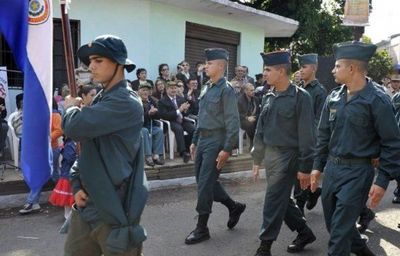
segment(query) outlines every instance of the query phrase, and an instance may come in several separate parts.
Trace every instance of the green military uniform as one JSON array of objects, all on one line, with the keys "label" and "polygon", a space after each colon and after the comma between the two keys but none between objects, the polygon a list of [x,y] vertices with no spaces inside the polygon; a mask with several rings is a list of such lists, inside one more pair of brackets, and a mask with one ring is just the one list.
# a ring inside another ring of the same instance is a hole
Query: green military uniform
[{"label": "green military uniform", "polygon": [[[317,128],[321,113],[325,100],[327,96],[327,91],[320,82],[316,79],[305,85],[303,84],[302,86],[310,95],[312,99],[314,116],[315,117],[314,121],[315,129]],[[301,189],[299,181],[296,181],[294,191],[294,195],[296,199],[296,203],[302,211],[307,200],[310,202],[307,205],[308,209],[311,209],[316,203],[320,193],[320,188],[315,194],[311,192],[309,188],[304,190]],[[305,54],[298,57],[300,65],[318,65],[318,54]]]},{"label": "green military uniform", "polygon": [[[103,91],[94,99],[93,105],[81,108],[73,107],[68,108],[63,118],[63,129],[66,136],[82,144],[77,168],[76,165],[72,176],[72,184],[74,194],[82,188],[88,195],[87,205],[83,209],[75,206],[72,214],[70,226],[65,246],[65,256],[75,255],[96,256],[126,255],[129,251],[132,255],[141,255],[142,242],[146,239],[146,231],[140,225],[140,217],[143,211],[147,198],[147,183],[144,171],[144,155],[141,131],[143,124],[143,109],[140,99],[128,86],[126,80],[122,80],[110,88]],[[78,52],[79,58],[87,64],[88,56],[95,55],[104,56],[124,66],[128,71],[134,69],[133,64],[126,60],[126,49],[121,39],[111,36],[104,36],[98,38],[89,45],[82,46]]]},{"label": "green military uniform", "polygon": [[[244,211],[245,205],[233,201],[218,180],[221,171],[216,168],[216,160],[220,151],[224,151],[230,153],[237,142],[240,123],[236,97],[234,90],[226,79],[222,76],[218,81],[208,82],[201,94],[199,101],[199,109],[197,126],[193,136],[192,143],[196,145],[195,168],[195,173],[198,189],[198,193],[196,210],[199,215],[199,220],[196,229],[187,237],[185,242],[188,244],[196,243],[209,238],[207,223],[208,217],[212,210],[213,201],[220,202],[229,208],[230,218],[228,222],[228,227],[233,228],[239,219],[240,214]],[[208,61],[219,59],[223,59],[227,60],[227,50],[218,49],[205,49],[206,55]]]},{"label": "green military uniform", "polygon": [[[375,183],[386,190],[389,180],[400,176],[400,132],[395,120],[393,108],[388,97],[373,81],[366,79],[364,88],[349,99],[347,86],[343,85],[333,90],[326,100],[321,116],[321,120],[318,129],[318,140],[316,148],[316,155],[313,169],[324,171],[324,181],[321,195],[326,225],[330,235],[328,255],[333,256],[349,255],[351,251],[357,253],[366,249],[365,241],[362,240],[355,224],[367,200],[369,190],[374,178],[374,169],[370,160],[379,157],[380,164],[378,168],[378,174]],[[334,50],[336,59],[352,59],[367,62],[375,51],[376,46],[355,42],[348,42],[335,45]]]},{"label": "green military uniform", "polygon": [[195,165],[195,172],[198,185],[198,200],[196,210],[199,214],[210,214],[213,200],[218,202],[222,202],[230,198],[221,185],[218,180],[220,170],[216,170],[216,160],[219,152],[223,150],[227,152],[231,152],[235,144],[238,137],[239,125],[239,117],[237,107],[236,97],[233,89],[224,77],[214,84],[208,83],[206,92],[201,98],[199,102],[199,107],[198,123],[193,141],[197,147],[197,151]]},{"label": "green military uniform", "polygon": [[[254,161],[254,165],[260,165],[264,159],[267,186],[263,212],[263,221],[259,236],[260,240],[272,242],[277,239],[283,220],[292,231],[312,233],[307,226],[306,221],[290,196],[298,172],[311,173],[313,148],[315,141],[314,117],[312,109],[312,101],[310,95],[303,89],[290,83],[284,92],[270,91],[263,97],[261,111],[257,125],[254,141],[254,148],[252,154]],[[290,63],[290,52],[276,52],[263,55],[265,66],[271,66]],[[262,251],[260,247],[257,255],[271,255]],[[315,238],[312,234],[313,240],[308,242],[314,242]]]}]

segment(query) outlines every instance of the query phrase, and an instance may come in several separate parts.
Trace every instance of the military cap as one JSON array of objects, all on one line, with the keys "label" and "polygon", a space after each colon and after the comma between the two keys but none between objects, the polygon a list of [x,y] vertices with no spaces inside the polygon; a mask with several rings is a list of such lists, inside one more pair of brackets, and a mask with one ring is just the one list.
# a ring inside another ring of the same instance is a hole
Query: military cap
[{"label": "military cap", "polygon": [[300,66],[305,65],[314,64],[318,64],[318,54],[313,53],[309,54],[299,55],[298,58]]},{"label": "military cap", "polygon": [[209,61],[220,59],[222,59],[228,61],[229,57],[229,53],[226,49],[220,48],[209,48],[204,50],[206,56],[206,60]]},{"label": "military cap", "polygon": [[291,63],[290,57],[290,52],[288,51],[277,51],[273,52],[265,53],[260,53],[261,57],[262,56],[264,64],[264,66],[272,66],[276,65],[287,64]]},{"label": "military cap", "polygon": [[152,89],[152,87],[147,81],[146,83],[141,84],[138,86],[138,90],[139,89],[145,88]]},{"label": "military cap", "polygon": [[400,74],[395,74],[391,75],[391,80],[394,81],[400,81]]},{"label": "military cap", "polygon": [[361,61],[368,62],[375,52],[377,48],[377,46],[373,44],[368,44],[357,41],[348,41],[350,42],[345,42],[334,44],[333,49],[333,50],[336,60],[343,59],[352,59]]},{"label": "military cap", "polygon": [[78,57],[85,65],[89,66],[90,62],[89,57],[92,55],[97,55],[108,58],[125,67],[128,72],[132,72],[136,66],[132,61],[127,58],[127,50],[125,45],[122,40],[118,37],[111,35],[103,35],[96,38],[91,42],[80,47],[77,52]]}]

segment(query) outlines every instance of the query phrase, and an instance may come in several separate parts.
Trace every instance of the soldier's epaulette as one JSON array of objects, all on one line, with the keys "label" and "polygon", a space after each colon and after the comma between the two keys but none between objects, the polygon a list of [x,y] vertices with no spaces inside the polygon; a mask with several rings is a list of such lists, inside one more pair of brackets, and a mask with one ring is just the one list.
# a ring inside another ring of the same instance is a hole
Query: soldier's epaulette
[{"label": "soldier's epaulette", "polygon": [[232,89],[234,89],[231,83],[227,80],[226,81],[226,85]]}]

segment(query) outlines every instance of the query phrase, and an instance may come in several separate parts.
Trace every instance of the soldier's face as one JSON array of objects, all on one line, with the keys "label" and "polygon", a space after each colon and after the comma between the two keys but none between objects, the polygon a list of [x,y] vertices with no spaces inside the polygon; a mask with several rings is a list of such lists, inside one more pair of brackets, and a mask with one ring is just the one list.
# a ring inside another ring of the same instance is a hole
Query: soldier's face
[{"label": "soldier's face", "polygon": [[91,71],[92,78],[95,82],[100,83],[104,83],[110,81],[111,78],[112,80],[117,63],[114,62],[110,59],[97,55],[91,55],[89,58],[90,62],[89,66],[89,70]]},{"label": "soldier's face", "polygon": [[273,66],[265,66],[263,75],[265,75],[266,80],[268,84],[273,85],[277,84],[276,83],[280,78],[280,74],[281,74],[279,69]]},{"label": "soldier's face", "polygon": [[315,71],[315,65],[302,65],[300,69],[300,75],[301,79],[307,81],[311,78]]},{"label": "soldier's face", "polygon": [[222,72],[223,74],[224,70],[224,64],[223,60],[213,60],[211,61],[207,61],[205,67],[205,71],[207,76],[212,77],[214,77],[218,75]]},{"label": "soldier's face", "polygon": [[342,59],[341,60],[337,60],[335,63],[335,65],[332,71],[332,73],[335,79],[335,82],[339,84],[344,84],[346,83],[349,76],[349,63]]}]

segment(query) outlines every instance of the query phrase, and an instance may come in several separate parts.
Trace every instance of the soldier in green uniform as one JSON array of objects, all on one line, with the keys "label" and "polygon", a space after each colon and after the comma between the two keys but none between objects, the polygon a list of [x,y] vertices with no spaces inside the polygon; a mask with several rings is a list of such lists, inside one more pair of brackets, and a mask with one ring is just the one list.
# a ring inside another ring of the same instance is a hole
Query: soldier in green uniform
[{"label": "soldier in green uniform", "polygon": [[305,90],[296,86],[290,82],[289,77],[291,70],[290,55],[289,51],[278,51],[265,54],[262,53],[267,82],[275,88],[265,95],[262,102],[261,111],[257,125],[254,141],[254,146],[252,154],[254,162],[253,173],[255,180],[259,175],[259,167],[264,159],[267,186],[263,212],[263,221],[259,237],[262,242],[255,256],[270,256],[272,243],[277,239],[283,220],[292,231],[297,231],[299,236],[288,246],[287,251],[291,253],[302,251],[306,245],[313,242],[316,238],[311,230],[307,225],[303,215],[290,196],[297,176],[300,181],[300,185],[303,190],[309,186],[309,175],[311,171],[313,159],[313,149],[315,142],[314,116],[311,97]]},{"label": "soldier in green uniform", "polygon": [[[327,94],[326,89],[322,85],[316,78],[316,74],[318,66],[318,54],[311,53],[311,54],[300,55],[298,58],[299,63],[301,67],[300,72],[301,78],[303,82],[302,88],[304,88],[310,95],[312,99],[313,104],[314,118],[315,116],[314,125],[315,129],[316,129],[320,118],[320,114],[324,104]],[[314,208],[321,193],[321,189],[319,188],[312,194],[309,188],[304,190],[300,189],[300,185],[298,181],[296,181],[294,192],[294,196],[296,200],[297,205],[304,214],[304,207],[305,205],[309,211]]]},{"label": "soldier in green uniform", "polygon": [[124,255],[137,256],[142,255],[142,243],[146,238],[146,231],[140,225],[140,218],[147,199],[147,183],[144,171],[144,154],[141,131],[143,124],[143,109],[140,99],[128,85],[124,76],[124,68],[129,72],[133,71],[135,66],[127,57],[127,51],[123,42],[120,38],[110,35],[104,35],[79,48],[77,54],[80,60],[89,67],[94,81],[102,84],[103,89],[96,97],[91,106],[86,106],[81,109],[75,106],[77,100],[68,96],[65,101],[66,110],[63,119],[63,127],[65,135],[81,144],[81,151],[77,166],[73,167],[72,178],[72,184],[75,202],[65,245],[65,256],[83,255],[88,256],[111,256]]},{"label": "soldier in green uniform", "polygon": [[215,48],[205,50],[206,60],[205,71],[210,80],[203,89],[200,96],[198,119],[197,125],[190,148],[191,154],[195,161],[195,172],[198,189],[198,197],[196,209],[199,215],[196,228],[191,232],[185,240],[185,244],[192,244],[201,242],[210,238],[207,222],[212,209],[213,201],[220,202],[228,208],[229,212],[229,218],[227,224],[229,229],[234,228],[238,222],[241,215],[244,211],[247,205],[233,201],[224,189],[218,180],[219,175],[233,148],[237,143],[239,128],[239,115],[237,106],[237,102],[234,90],[224,76],[227,65],[228,57],[228,53],[225,49]]},{"label": "soldier in green uniform", "polygon": [[[400,131],[395,119],[394,110],[389,98],[373,81],[366,77],[367,65],[370,58],[376,51],[375,45],[352,41],[333,45],[336,62],[332,72],[335,78],[335,82],[343,85],[333,90],[324,104],[318,129],[318,136],[313,169],[311,176],[311,190],[313,191],[317,188],[320,175],[324,170],[324,181],[321,195],[326,225],[330,236],[328,251],[328,255],[333,256],[350,255],[351,252],[357,255],[367,256],[374,255],[369,249],[357,229],[355,223],[367,200],[370,195],[369,207],[374,208],[382,198],[390,180],[400,176]],[[375,173],[372,159],[379,158],[378,174],[374,185],[372,185]]]}]

